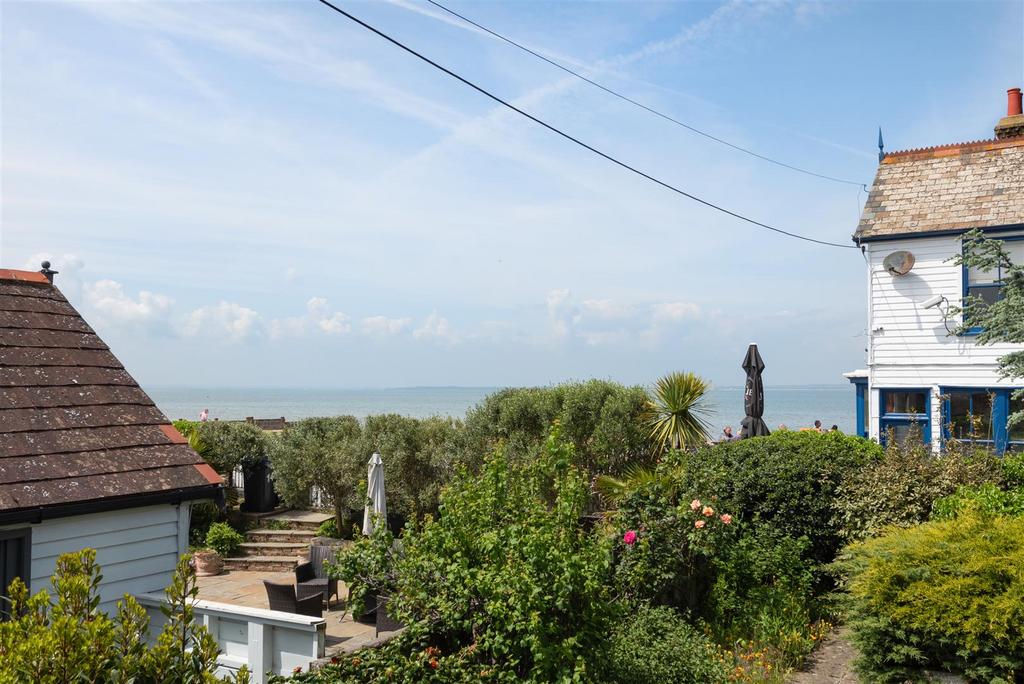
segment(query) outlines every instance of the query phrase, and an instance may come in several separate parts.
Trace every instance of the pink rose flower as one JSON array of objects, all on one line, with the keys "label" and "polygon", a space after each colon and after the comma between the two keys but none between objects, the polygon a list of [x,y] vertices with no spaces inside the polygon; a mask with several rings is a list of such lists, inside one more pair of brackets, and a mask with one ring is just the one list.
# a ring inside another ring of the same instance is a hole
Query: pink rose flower
[{"label": "pink rose flower", "polygon": [[702,512],[705,517],[709,517],[713,515],[714,514],[714,510],[713,508],[709,506],[705,506]]},{"label": "pink rose flower", "polygon": [[634,530],[628,530],[624,535],[623,540],[626,545],[632,545],[636,542],[637,534]]},{"label": "pink rose flower", "polygon": [[699,499],[695,499],[691,502],[690,506],[691,510],[695,511],[700,509],[702,505],[701,501]]},{"label": "pink rose flower", "polygon": [[732,516],[731,515],[726,513],[721,515],[720,518],[723,524],[727,525],[731,524],[732,520]]},{"label": "pink rose flower", "polygon": [[699,520],[695,521],[694,526],[698,529],[705,527],[705,523],[706,524],[704,520]]}]

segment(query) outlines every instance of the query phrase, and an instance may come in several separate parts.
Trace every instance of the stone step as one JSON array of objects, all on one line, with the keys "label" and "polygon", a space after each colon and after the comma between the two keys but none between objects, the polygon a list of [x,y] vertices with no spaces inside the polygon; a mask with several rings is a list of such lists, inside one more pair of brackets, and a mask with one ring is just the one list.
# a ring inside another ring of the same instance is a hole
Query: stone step
[{"label": "stone step", "polygon": [[282,530],[262,529],[257,529],[249,530],[246,534],[247,541],[252,543],[267,542],[292,542],[308,544],[316,534],[314,530],[296,529],[288,529]]},{"label": "stone step", "polygon": [[243,557],[224,558],[223,563],[224,570],[233,570],[256,571],[270,573],[288,572],[293,571],[297,563],[296,559],[284,556],[247,556]]},{"label": "stone step", "polygon": [[278,542],[257,542],[253,543],[247,542],[239,546],[246,556],[284,556],[295,558],[308,555],[308,543]]},{"label": "stone step", "polygon": [[290,510],[270,515],[260,518],[260,525],[265,526],[268,521],[275,521],[279,524],[285,526],[289,529],[315,531],[323,523],[333,517],[333,514],[314,511]]}]

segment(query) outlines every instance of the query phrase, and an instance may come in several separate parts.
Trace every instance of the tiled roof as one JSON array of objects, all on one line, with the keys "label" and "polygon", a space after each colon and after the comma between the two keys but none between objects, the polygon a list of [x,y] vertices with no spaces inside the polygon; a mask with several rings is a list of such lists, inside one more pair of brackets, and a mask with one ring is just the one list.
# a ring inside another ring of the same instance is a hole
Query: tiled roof
[{"label": "tiled roof", "polygon": [[26,520],[155,503],[215,497],[222,480],[191,448],[59,290],[39,273],[0,270],[0,523]]},{"label": "tiled roof", "polygon": [[1024,224],[1024,136],[1006,139],[972,142],[887,154],[880,165],[865,206],[855,237],[865,239],[911,234]]}]

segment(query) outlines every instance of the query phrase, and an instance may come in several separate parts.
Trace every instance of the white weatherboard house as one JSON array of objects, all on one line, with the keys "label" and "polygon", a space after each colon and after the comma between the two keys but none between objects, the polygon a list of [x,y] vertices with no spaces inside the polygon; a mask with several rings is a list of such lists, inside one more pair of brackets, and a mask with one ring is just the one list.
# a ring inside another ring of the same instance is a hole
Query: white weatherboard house
[{"label": "white weatherboard house", "polygon": [[[0,577],[1,595],[15,577],[20,577],[34,593],[49,586],[58,555],[93,547],[104,578],[99,587],[102,610],[110,611],[124,594],[134,594],[152,617],[151,638],[165,619],[159,609],[180,557],[187,549],[191,503],[220,497],[223,479],[197,455],[50,279],[47,263],[43,273],[0,269]],[[285,674],[325,655],[325,623],[323,618],[199,601],[194,612],[218,642],[221,652],[218,662],[223,670],[237,670],[243,663],[252,671],[254,684],[266,682],[266,672]]]},{"label": "white weatherboard house", "polygon": [[[1001,273],[962,268],[949,259],[962,252],[962,234],[977,227],[989,236],[1003,240],[1015,263],[1024,263],[1024,116],[1021,112],[1021,89],[1009,90],[1008,115],[998,122],[995,139],[885,154],[881,162],[853,240],[862,247],[868,266],[868,330],[867,369],[844,374],[855,385],[858,433],[884,442],[890,429],[900,439],[916,424],[937,452],[948,437],[975,438],[1003,451],[1024,449],[1024,428],[1007,429],[1007,414],[1023,409],[1022,402],[1011,397],[1012,390],[1024,386],[1024,378],[1002,379],[997,372],[997,357],[1020,348],[1009,345],[977,345],[975,331],[959,335],[949,334],[961,321],[947,319],[946,312],[970,293],[994,302],[1000,295]],[[981,428],[971,429],[972,418]]]},{"label": "white weatherboard house", "polygon": [[49,278],[53,273],[0,270],[0,583],[4,592],[15,576],[21,577],[33,593],[48,586],[59,554],[95,548],[103,577],[100,589],[102,607],[109,610],[124,593],[140,594],[162,590],[169,584],[179,557],[187,550],[190,502],[221,496],[222,480],[191,448]]}]

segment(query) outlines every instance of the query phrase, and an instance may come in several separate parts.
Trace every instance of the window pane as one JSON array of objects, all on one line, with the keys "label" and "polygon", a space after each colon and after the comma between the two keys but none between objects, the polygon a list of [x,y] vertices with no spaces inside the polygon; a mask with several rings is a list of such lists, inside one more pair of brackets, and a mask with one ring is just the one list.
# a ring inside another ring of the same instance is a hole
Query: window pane
[{"label": "window pane", "polygon": [[970,395],[965,392],[950,392],[949,399],[950,412],[949,419],[951,434],[957,439],[967,439],[970,433]]},{"label": "window pane", "polygon": [[971,408],[973,433],[975,439],[992,439],[991,422],[991,416],[992,410],[991,401],[992,397],[986,392],[977,392],[971,394],[971,400],[972,404]]},{"label": "window pane", "polygon": [[998,300],[1001,288],[997,286],[987,286],[983,287],[970,287],[968,290],[968,295],[981,298],[985,304],[991,304]]},{"label": "window pane", "polygon": [[989,284],[997,282],[1000,277],[996,269],[984,271],[979,268],[971,265],[968,269],[968,282],[970,285],[983,284]]},{"label": "window pane", "polygon": [[926,401],[924,392],[886,392],[885,413],[916,414],[924,414]]},{"label": "window pane", "polygon": [[[1019,422],[1009,429],[1009,440],[1024,442],[1024,422]],[[1024,399],[1015,399],[1011,397],[1009,408],[1009,413],[1012,414],[1019,412],[1024,411]]]},{"label": "window pane", "polygon": [[1024,265],[1024,240],[1015,240],[1011,241],[1005,241],[1004,246],[1007,252],[1009,253],[1011,261],[1014,265],[1020,266]]}]

